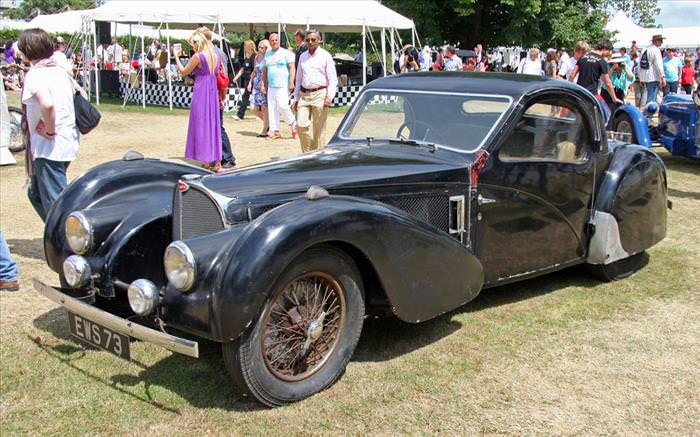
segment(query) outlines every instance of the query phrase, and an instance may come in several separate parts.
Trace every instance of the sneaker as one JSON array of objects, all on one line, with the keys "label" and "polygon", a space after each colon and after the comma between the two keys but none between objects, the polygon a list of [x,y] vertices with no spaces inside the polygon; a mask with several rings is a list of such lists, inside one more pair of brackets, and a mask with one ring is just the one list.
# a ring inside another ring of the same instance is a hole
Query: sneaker
[{"label": "sneaker", "polygon": [[228,161],[221,164],[222,168],[232,168],[236,166],[235,162],[230,162]]},{"label": "sneaker", "polygon": [[0,281],[0,291],[18,291],[19,289],[19,282],[16,280],[12,281]]},{"label": "sneaker", "polygon": [[273,140],[277,140],[282,139],[282,138],[279,132],[274,132],[274,133],[269,135],[269,139]]},{"label": "sneaker", "polygon": [[233,120],[237,121],[241,121],[243,119],[237,115],[236,116],[235,114],[231,116]]},{"label": "sneaker", "polygon": [[292,128],[292,139],[296,139],[298,135],[298,132],[295,124]]}]

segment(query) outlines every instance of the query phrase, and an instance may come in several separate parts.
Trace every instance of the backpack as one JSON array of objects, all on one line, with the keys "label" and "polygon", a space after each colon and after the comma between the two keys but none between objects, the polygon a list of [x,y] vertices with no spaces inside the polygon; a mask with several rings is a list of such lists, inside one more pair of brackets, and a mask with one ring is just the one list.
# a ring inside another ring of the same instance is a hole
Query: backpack
[{"label": "backpack", "polygon": [[650,68],[649,61],[647,51],[649,50],[645,49],[640,59],[639,64],[639,68],[646,70]]}]

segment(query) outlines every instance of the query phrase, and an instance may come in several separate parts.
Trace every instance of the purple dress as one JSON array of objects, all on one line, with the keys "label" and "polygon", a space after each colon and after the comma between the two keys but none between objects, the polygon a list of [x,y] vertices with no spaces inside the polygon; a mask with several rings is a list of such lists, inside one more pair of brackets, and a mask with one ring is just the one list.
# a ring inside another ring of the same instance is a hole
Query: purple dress
[{"label": "purple dress", "polygon": [[220,60],[217,55],[216,67],[213,74],[210,73],[206,58],[200,51],[200,65],[192,71],[195,77],[192,97],[185,156],[190,159],[203,162],[221,161],[222,151],[219,98],[216,77],[219,70]]}]

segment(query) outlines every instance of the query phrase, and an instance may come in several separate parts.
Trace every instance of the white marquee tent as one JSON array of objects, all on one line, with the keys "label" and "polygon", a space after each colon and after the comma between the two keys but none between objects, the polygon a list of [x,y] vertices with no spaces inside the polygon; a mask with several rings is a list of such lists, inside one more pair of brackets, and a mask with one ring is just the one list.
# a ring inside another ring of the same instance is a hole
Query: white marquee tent
[{"label": "white marquee tent", "polygon": [[[215,31],[222,34],[226,31],[276,31],[280,33],[299,27],[308,29],[312,27],[322,32],[357,32],[362,34],[363,86],[366,82],[367,64],[367,42],[368,38],[373,50],[379,51],[371,32],[381,30],[381,58],[385,76],[387,72],[386,40],[390,40],[391,54],[395,53],[395,41],[400,41],[397,30],[410,28],[413,45],[417,40],[414,22],[373,0],[329,0],[323,1],[303,0],[295,1],[273,0],[230,0],[186,2],[172,1],[168,2],[148,0],[141,1],[129,0],[112,1],[95,9],[84,11],[86,17],[94,22],[98,21],[157,26],[168,30],[172,27],[193,29],[201,25],[213,26]],[[168,75],[169,98],[172,106],[172,89]],[[145,106],[145,89],[142,85],[142,105]],[[141,52],[144,52],[142,34]]]},{"label": "white marquee tent", "polygon": [[644,28],[634,23],[625,13],[620,11],[606,24],[606,30],[616,32],[614,47],[617,48],[630,46],[632,41],[636,41],[639,47],[646,47],[651,41],[651,37],[655,34],[661,34],[664,38],[664,46],[675,48],[693,48],[700,47],[700,26],[659,28]]}]

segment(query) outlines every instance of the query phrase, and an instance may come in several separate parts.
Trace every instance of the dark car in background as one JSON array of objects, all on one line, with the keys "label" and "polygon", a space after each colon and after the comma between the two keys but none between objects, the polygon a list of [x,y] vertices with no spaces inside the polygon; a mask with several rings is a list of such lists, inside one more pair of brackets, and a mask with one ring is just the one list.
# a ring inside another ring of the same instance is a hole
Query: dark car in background
[{"label": "dark car in background", "polygon": [[623,279],[641,266],[644,252],[665,237],[667,210],[666,172],[662,160],[648,148],[607,139],[600,102],[584,89],[565,81],[492,73],[418,73],[375,80],[363,89],[327,147],[322,151],[216,174],[185,164],[145,158],[137,153],[127,153],[123,160],[101,164],[73,181],[56,203],[47,220],[44,243],[48,265],[59,274],[61,288],[34,281],[38,291],[69,309],[70,332],[87,342],[128,358],[131,338],[154,342],[168,349],[197,358],[199,338],[219,342],[233,381],[245,392],[266,405],[277,406],[303,399],[328,387],[341,376],[357,344],[366,315],[389,313],[408,323],[419,323],[459,307],[475,298],[481,290],[585,263],[603,280]]}]

